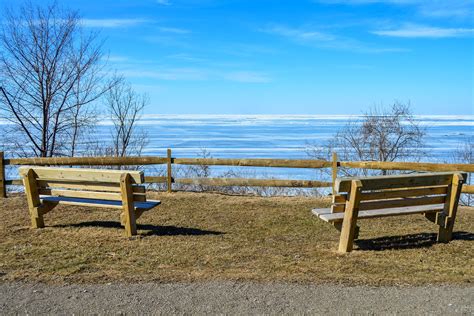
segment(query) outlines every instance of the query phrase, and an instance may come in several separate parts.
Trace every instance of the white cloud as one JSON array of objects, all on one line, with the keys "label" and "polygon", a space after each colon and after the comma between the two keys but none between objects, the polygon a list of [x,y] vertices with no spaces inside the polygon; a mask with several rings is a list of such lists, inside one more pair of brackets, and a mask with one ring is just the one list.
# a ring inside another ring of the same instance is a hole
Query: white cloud
[{"label": "white cloud", "polygon": [[369,43],[365,43],[355,39],[331,34],[309,29],[299,28],[294,28],[278,25],[276,25],[262,29],[261,31],[286,38],[297,43],[318,48],[353,51],[360,53],[384,53],[403,52],[407,52],[408,49],[387,47],[377,47]]},{"label": "white cloud", "polygon": [[271,81],[270,78],[266,75],[257,72],[249,71],[235,71],[237,72],[232,72],[225,74],[224,75],[224,79],[226,79],[232,81],[247,83],[267,83]]},{"label": "white cloud", "polygon": [[292,28],[280,25],[274,25],[261,30],[266,33],[273,34],[289,38],[289,39],[297,41],[327,41],[334,40],[334,36],[322,32],[311,30],[300,29],[296,28]]},{"label": "white cloud", "polygon": [[138,19],[82,19],[82,22],[83,26],[88,27],[113,28],[126,27],[134,26],[150,22],[149,20],[144,19],[140,19],[136,18]]},{"label": "white cloud", "polygon": [[474,11],[474,1],[470,0],[313,0],[316,2],[328,4],[358,5],[380,4],[399,5],[408,5],[413,6],[417,9],[419,13],[425,16],[436,17],[459,17],[463,18],[468,17],[472,18]]},{"label": "white cloud", "polygon": [[159,29],[161,32],[177,34],[185,34],[192,33],[189,30],[185,29],[170,27],[158,27],[158,31]]},{"label": "white cloud", "polygon": [[376,30],[371,33],[382,36],[398,37],[411,38],[442,38],[461,37],[470,36],[474,35],[474,29],[470,28],[446,28],[426,26],[412,24],[408,24],[400,28],[388,30]]}]

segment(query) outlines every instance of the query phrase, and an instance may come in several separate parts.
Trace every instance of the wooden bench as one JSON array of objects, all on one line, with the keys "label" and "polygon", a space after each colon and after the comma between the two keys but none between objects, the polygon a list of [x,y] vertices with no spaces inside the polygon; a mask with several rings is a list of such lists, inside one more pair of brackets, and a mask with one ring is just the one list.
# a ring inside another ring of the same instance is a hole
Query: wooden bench
[{"label": "wooden bench", "polygon": [[426,218],[440,226],[437,241],[442,242],[449,242],[452,237],[452,232],[462,186],[467,178],[467,173],[425,173],[416,174],[389,176],[343,178],[336,179],[335,187],[336,193],[333,197],[332,206],[328,209],[313,209],[312,213],[316,215],[321,219],[334,225],[337,229],[341,231],[339,247],[339,252],[350,252],[353,247],[353,241],[358,234],[357,220],[391,216],[415,214],[424,214]]},{"label": "wooden bench", "polygon": [[29,167],[20,167],[19,172],[23,180],[33,229],[44,227],[43,215],[50,211],[59,204],[122,209],[121,218],[121,223],[125,227],[126,235],[130,237],[137,234],[136,221],[144,212],[153,208],[160,204],[160,201],[147,201],[145,187],[139,184],[144,184],[144,173],[139,171],[104,170],[69,168]]}]

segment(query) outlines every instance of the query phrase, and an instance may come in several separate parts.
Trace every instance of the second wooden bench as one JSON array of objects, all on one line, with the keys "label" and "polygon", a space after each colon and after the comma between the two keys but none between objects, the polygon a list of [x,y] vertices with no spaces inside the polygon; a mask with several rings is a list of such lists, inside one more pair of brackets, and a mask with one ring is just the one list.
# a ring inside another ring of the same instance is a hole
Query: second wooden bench
[{"label": "second wooden bench", "polygon": [[336,180],[335,187],[337,194],[333,196],[333,202],[331,208],[325,209],[315,209],[311,211],[321,219],[332,224],[341,232],[339,246],[339,252],[350,252],[353,247],[353,242],[358,233],[357,220],[391,216],[396,216],[414,214],[424,214],[427,219],[439,225],[438,242],[449,242],[451,238],[459,200],[463,184],[467,177],[467,173],[424,173],[404,175],[367,177],[341,178]]}]

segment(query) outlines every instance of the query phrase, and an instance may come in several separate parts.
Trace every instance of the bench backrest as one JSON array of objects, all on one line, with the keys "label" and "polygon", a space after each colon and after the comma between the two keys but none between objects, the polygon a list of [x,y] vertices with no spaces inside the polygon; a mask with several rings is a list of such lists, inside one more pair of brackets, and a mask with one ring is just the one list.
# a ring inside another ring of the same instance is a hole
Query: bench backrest
[{"label": "bench backrest", "polygon": [[337,194],[333,196],[332,212],[344,212],[346,208],[349,204],[351,195],[355,195],[354,190],[358,190],[357,197],[357,201],[353,201],[360,211],[368,211],[378,209],[419,206],[426,205],[444,204],[446,205],[454,203],[453,199],[459,199],[460,187],[468,175],[465,173],[444,173],[428,173],[387,176],[341,178],[336,180],[335,187]]},{"label": "bench backrest", "polygon": [[133,201],[142,202],[146,201],[146,191],[144,185],[138,185],[144,183],[144,174],[140,171],[116,170],[92,169],[66,168],[34,167],[20,167],[19,172],[24,181],[30,181],[30,185],[40,195],[59,196],[64,197],[83,198],[121,201],[125,185],[130,186],[133,193]]}]

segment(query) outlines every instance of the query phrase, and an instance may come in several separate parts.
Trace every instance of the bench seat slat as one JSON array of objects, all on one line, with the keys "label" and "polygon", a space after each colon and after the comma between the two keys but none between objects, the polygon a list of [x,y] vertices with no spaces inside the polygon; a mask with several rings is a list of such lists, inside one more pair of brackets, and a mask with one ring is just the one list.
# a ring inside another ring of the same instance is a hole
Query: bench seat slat
[{"label": "bench seat slat", "polygon": [[[403,207],[384,209],[365,211],[358,211],[358,219],[366,219],[382,217],[404,215],[425,213],[442,211],[444,208],[444,204],[435,204],[431,205],[427,205],[408,207]],[[321,219],[327,222],[342,222],[344,218],[344,213],[331,213],[329,208],[328,211],[323,211],[320,209],[315,209],[311,212],[316,215]]]},{"label": "bench seat slat", "polygon": [[[120,183],[96,183],[80,181],[71,181],[49,180],[51,181],[43,180],[38,180],[36,185],[40,188],[68,189],[79,190],[103,191],[106,192],[120,192]],[[133,185],[132,187],[134,193],[144,193],[147,191],[143,185]]]},{"label": "bench seat slat", "polygon": [[428,186],[441,186],[450,184],[453,174],[451,173],[427,173],[425,174],[409,175],[383,176],[364,177],[362,178],[357,177],[353,178],[341,178],[336,180],[336,192],[340,193],[349,192],[352,180],[359,180],[362,184],[363,190],[376,190],[385,189],[410,188]]},{"label": "bench seat slat", "polygon": [[61,168],[39,167],[19,167],[19,174],[23,177],[28,170],[33,169],[37,179],[42,180],[60,180],[75,181],[96,182],[115,183],[119,183],[122,174],[127,173],[131,176],[135,183],[140,184],[144,183],[144,173],[140,171],[110,170],[75,168]]},{"label": "bench seat slat", "polygon": [[[40,196],[41,201],[44,203],[53,203],[69,205],[100,207],[115,208],[122,209],[122,201],[105,200],[95,199],[81,198],[67,197],[45,196]],[[144,202],[134,202],[134,210],[148,210],[160,204],[160,201],[152,200]]]}]

